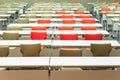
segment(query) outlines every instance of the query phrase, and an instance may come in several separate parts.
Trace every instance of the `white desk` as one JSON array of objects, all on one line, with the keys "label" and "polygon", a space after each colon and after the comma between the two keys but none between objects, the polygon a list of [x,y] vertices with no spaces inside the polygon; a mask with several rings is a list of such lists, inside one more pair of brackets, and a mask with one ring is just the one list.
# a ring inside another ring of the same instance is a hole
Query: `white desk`
[{"label": "white desk", "polygon": [[[63,15],[64,14],[36,14],[35,13],[36,17],[46,16],[59,17]],[[93,16],[90,14],[65,14],[68,15],[73,15],[74,17],[82,15],[88,15]],[[27,14],[23,14],[19,17],[25,17],[26,15]]]},{"label": "white desk", "polygon": [[116,41],[118,40],[53,40],[52,43],[51,47],[52,45],[53,47],[56,46],[61,47],[65,46],[68,47],[66,46],[70,47],[68,46],[82,47],[90,47],[90,44],[93,43],[100,43],[98,44],[103,43],[111,43],[111,46],[114,47],[120,47],[120,44]]},{"label": "white desk", "polygon": [[98,28],[102,28],[103,27],[102,24],[97,23],[93,24],[59,24],[55,23],[47,24],[38,24],[32,23],[30,24],[9,24],[8,27],[12,26],[21,27],[27,28],[31,28],[31,26],[43,26],[52,27],[63,26],[67,26],[65,27],[70,26],[78,27],[83,26],[96,26]]},{"label": "white desk", "polygon": [[[13,33],[19,33],[21,35],[30,35],[32,31],[30,30],[24,31],[26,30],[22,31],[18,31],[8,30],[2,30],[1,32],[0,30],[0,35],[3,35],[3,32],[7,32],[10,33],[8,32]],[[32,32],[46,32],[48,34],[53,34],[53,31],[51,30],[37,30],[39,31],[35,30]]]},{"label": "white desk", "polygon": [[113,67],[118,66],[120,66],[120,57],[51,57],[50,60],[50,66],[100,66],[98,67],[103,66],[115,66]]},{"label": "white desk", "polygon": [[20,46],[20,44],[29,44],[40,43],[42,45],[46,45],[50,46],[51,44],[51,40],[0,40],[0,45],[7,46]]},{"label": "white desk", "polygon": [[30,66],[49,66],[49,57],[1,57],[0,60],[0,67],[13,67],[18,66],[16,67]]},{"label": "white desk", "polygon": [[89,30],[69,30],[71,31],[65,30],[61,30],[63,31],[58,30],[54,30],[53,33],[54,34],[72,34],[70,33],[75,34],[76,33],[80,35],[84,35],[85,33],[90,34],[88,33],[92,34],[101,33],[104,35],[109,35],[109,32],[108,32],[104,30],[91,30],[93,31]]},{"label": "white desk", "polygon": [[[82,20],[81,18],[73,18],[73,19],[61,19],[61,18],[53,18],[53,19],[50,19],[51,22],[56,22],[56,21],[62,22],[62,20],[75,20],[77,23],[78,21],[81,22]],[[30,22],[36,22],[38,20],[43,18],[29,18],[29,20]],[[95,18],[95,21],[97,21],[98,22],[99,20]],[[43,19],[44,19],[44,18]]]},{"label": "white desk", "polygon": [[[53,14],[57,11],[25,11],[25,13],[35,13],[40,14],[49,12]],[[75,12],[73,11],[63,11],[66,13],[73,14]],[[88,11],[84,11],[85,15],[87,12],[87,14],[91,13]]]}]

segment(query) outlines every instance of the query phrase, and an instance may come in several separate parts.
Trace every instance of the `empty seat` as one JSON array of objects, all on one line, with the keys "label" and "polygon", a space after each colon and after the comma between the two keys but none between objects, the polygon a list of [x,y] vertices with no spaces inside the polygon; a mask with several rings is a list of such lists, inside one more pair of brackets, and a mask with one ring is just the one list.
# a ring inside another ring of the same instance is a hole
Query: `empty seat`
[{"label": "empty seat", "polygon": [[2,36],[4,40],[18,40],[20,35],[18,34],[20,33],[10,32],[3,32],[3,35]]},{"label": "empty seat", "polygon": [[94,33],[96,34],[92,33],[94,34],[84,34],[84,39],[87,40],[102,40],[102,33]]},{"label": "empty seat", "polygon": [[77,22],[73,19],[68,20],[70,19],[66,20],[63,20],[62,23],[65,24],[75,24]]},{"label": "empty seat", "polygon": [[32,25],[31,30],[47,30],[47,27],[45,26],[33,26]]},{"label": "empty seat", "polygon": [[82,19],[81,23],[84,24],[94,24],[95,22],[96,21],[92,18],[88,18],[90,19]]},{"label": "empty seat", "polygon": [[30,35],[32,40],[45,40],[47,36],[47,33],[45,32],[33,31],[32,30]]},{"label": "empty seat", "polygon": [[0,46],[0,57],[7,57],[9,54],[9,46]]},{"label": "empty seat", "polygon": [[78,40],[78,34],[60,34],[60,40]]},{"label": "empty seat", "polygon": [[94,57],[95,56],[109,56],[110,51],[111,53],[112,48],[110,43],[99,44],[95,43],[93,44],[91,44],[91,51]]},{"label": "empty seat", "polygon": [[76,16],[76,18],[92,18],[92,16],[90,15],[79,15],[81,16]]},{"label": "empty seat", "polygon": [[18,18],[16,21],[17,24],[24,24],[27,23],[25,24],[29,23],[29,19],[25,18]]},{"label": "empty seat", "polygon": [[20,27],[12,26],[14,27],[10,26],[12,27],[7,27],[7,30],[24,30],[22,29],[24,28]]},{"label": "empty seat", "polygon": [[40,56],[41,46],[40,42],[39,44],[21,44],[20,46],[20,50],[23,56],[26,57],[31,57]]},{"label": "empty seat", "polygon": [[37,23],[40,24],[50,24],[51,23],[50,19],[38,19]]},{"label": "empty seat", "polygon": [[65,15],[65,14],[60,17],[64,19],[65,18],[70,18],[70,19],[74,18],[74,16],[69,14],[68,16],[68,14]]},{"label": "empty seat", "polygon": [[74,11],[74,14],[84,14],[84,11]]},{"label": "empty seat", "polygon": [[81,30],[96,30],[96,29],[95,25],[94,27],[88,27],[84,26],[79,28],[81,28]]},{"label": "empty seat", "polygon": [[72,27],[59,27],[56,29],[61,30],[73,30],[75,29],[71,26]]},{"label": "empty seat", "polygon": [[76,48],[71,49],[73,48],[61,48],[60,51],[60,56],[63,57],[71,57],[69,56],[73,57],[77,57],[82,56],[82,50],[77,48],[75,49]]}]

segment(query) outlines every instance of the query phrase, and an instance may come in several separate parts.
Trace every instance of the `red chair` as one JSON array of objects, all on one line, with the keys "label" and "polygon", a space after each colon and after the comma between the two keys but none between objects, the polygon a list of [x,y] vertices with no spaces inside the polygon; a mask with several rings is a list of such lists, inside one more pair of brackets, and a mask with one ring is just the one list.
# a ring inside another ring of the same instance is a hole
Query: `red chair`
[{"label": "red chair", "polygon": [[38,19],[37,23],[40,24],[50,24],[51,23],[50,19]]},{"label": "red chair", "polygon": [[60,40],[78,40],[78,34],[60,34]]},{"label": "red chair", "polygon": [[81,30],[96,30],[96,27],[95,26],[91,27],[88,27],[85,26],[81,27]]},{"label": "red chair", "polygon": [[65,16],[65,14],[60,17],[64,19],[65,18],[69,18],[70,19],[74,18],[74,16],[69,14],[70,15],[66,14]]},{"label": "red chair", "polygon": [[56,29],[61,30],[74,30],[74,28],[72,27],[59,27]]},{"label": "red chair", "polygon": [[31,30],[47,30],[47,27],[45,26],[33,26],[32,25]]},{"label": "red chair", "polygon": [[43,32],[31,31],[31,35],[30,35],[32,40],[45,40],[47,35],[47,33],[45,32]]},{"label": "red chair", "polygon": [[114,1],[116,2],[112,2],[112,4],[120,4],[120,2]]},{"label": "red chair", "polygon": [[65,24],[75,24],[77,22],[73,19],[69,20],[63,20],[62,23]]},{"label": "red chair", "polygon": [[108,12],[112,9],[105,7],[107,8],[101,8],[101,11]]},{"label": "red chair", "polygon": [[92,18],[92,16],[90,15],[83,15],[85,14],[78,16],[75,17],[78,18]]},{"label": "red chair", "polygon": [[95,19],[91,18],[87,19],[82,19],[81,23],[84,24],[94,24],[95,23]]},{"label": "red chair", "polygon": [[65,12],[63,11],[56,11],[55,14],[65,14]]},{"label": "red chair", "polygon": [[102,33],[99,33],[95,34],[84,34],[84,39],[87,40],[102,40]]},{"label": "red chair", "polygon": [[84,14],[84,11],[74,11],[74,14]]}]

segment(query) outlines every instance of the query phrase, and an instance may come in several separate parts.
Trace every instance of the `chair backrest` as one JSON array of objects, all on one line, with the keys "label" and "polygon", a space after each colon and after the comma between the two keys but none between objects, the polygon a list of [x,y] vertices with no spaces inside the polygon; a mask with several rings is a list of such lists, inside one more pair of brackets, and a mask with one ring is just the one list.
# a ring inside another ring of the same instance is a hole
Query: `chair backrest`
[{"label": "chair backrest", "polygon": [[78,34],[60,34],[60,40],[78,40]]},{"label": "chair backrest", "polygon": [[96,30],[96,27],[95,26],[91,27],[88,27],[84,26],[79,28],[81,28],[81,30]]},{"label": "chair backrest", "polygon": [[94,24],[95,22],[96,21],[92,18],[88,18],[90,19],[82,19],[81,23],[84,24]]},{"label": "chair backrest", "polygon": [[110,43],[100,44],[96,44],[98,43],[94,44],[96,43],[92,44],[91,45],[91,51],[94,57],[95,56],[109,56],[109,54],[112,49],[111,44]]},{"label": "chair backrest", "polygon": [[23,28],[22,27],[10,26],[12,27],[7,27],[7,30],[23,30]]},{"label": "chair backrest", "polygon": [[75,24],[76,21],[74,19],[70,20],[72,19],[68,20],[70,19],[66,20],[63,20],[62,23],[65,24]]},{"label": "chair backrest", "polygon": [[51,23],[50,19],[38,19],[37,23],[40,24],[50,24]]},{"label": "chair backrest", "polygon": [[74,11],[74,14],[84,14],[84,11]]},{"label": "chair backrest", "polygon": [[32,18],[36,18],[36,15],[34,14],[26,14],[25,18],[29,18],[27,19]]},{"label": "chair backrest", "polygon": [[102,8],[101,7],[101,11],[105,11],[106,12],[110,11],[110,8],[106,7]]},{"label": "chair backrest", "polygon": [[20,33],[10,32],[3,32],[3,35],[2,36],[4,40],[18,40],[20,35],[18,34]]},{"label": "chair backrest", "polygon": [[7,57],[9,54],[9,46],[0,46],[0,57]]},{"label": "chair backrest", "polygon": [[94,34],[84,34],[84,39],[87,40],[102,40],[102,33],[98,33]]},{"label": "chair backrest", "polygon": [[76,16],[76,18],[83,18],[81,19],[86,18],[92,18],[91,15],[79,15],[81,16]]},{"label": "chair backrest", "polygon": [[47,30],[47,27],[45,26],[33,26],[32,25],[31,30]]},{"label": "chair backrest", "polygon": [[65,12],[63,11],[56,11],[55,14],[65,14]]},{"label": "chair backrest", "polygon": [[71,26],[72,27],[59,27],[56,29],[61,30],[73,30],[75,29]]},{"label": "chair backrest", "polygon": [[38,44],[21,44],[20,46],[20,50],[23,56],[26,57],[26,56],[30,57],[39,56],[40,54],[41,48],[41,44],[40,43]]},{"label": "chair backrest", "polygon": [[70,48],[72,49],[67,48],[69,49],[65,48],[66,49],[62,48],[60,50],[60,56],[62,57],[66,56],[67,57],[71,57],[69,56],[73,57],[77,57],[82,56],[82,51],[83,50],[79,49],[74,48],[76,49],[72,48],[74,49]]},{"label": "chair backrest", "polygon": [[29,19],[27,18],[18,18],[16,21],[16,23],[21,24],[25,23],[29,23]]},{"label": "chair backrest", "polygon": [[46,39],[47,33],[45,32],[31,31],[31,34],[30,35],[32,40],[45,40]]},{"label": "chair backrest", "polygon": [[64,19],[65,18],[70,18],[70,19],[74,18],[74,16],[69,14],[70,15],[66,14],[67,15],[64,14],[60,17]]}]

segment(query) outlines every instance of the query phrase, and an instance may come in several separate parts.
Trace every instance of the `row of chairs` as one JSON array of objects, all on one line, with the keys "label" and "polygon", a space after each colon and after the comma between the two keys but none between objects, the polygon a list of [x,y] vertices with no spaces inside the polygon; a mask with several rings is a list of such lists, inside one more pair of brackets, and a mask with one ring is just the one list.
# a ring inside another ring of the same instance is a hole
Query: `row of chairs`
[{"label": "row of chairs", "polygon": [[[34,56],[40,56],[40,53],[42,49],[41,48],[41,44],[21,44],[20,47],[20,51],[24,57],[26,56],[31,57],[29,56],[34,57],[32,56],[36,57]],[[91,44],[91,51],[93,54],[93,56],[109,56],[109,52],[110,53],[112,49],[111,44]],[[74,49],[70,48],[72,49],[66,48],[61,48],[59,53],[61,57],[62,56],[76,56],[77,57],[82,56],[82,50],[78,48],[76,49]],[[1,52],[0,57],[7,57],[9,54],[9,46],[0,46],[0,54]]]},{"label": "row of chairs", "polygon": [[[43,40],[47,39],[47,32],[41,32],[31,31],[31,32],[30,36],[32,40]],[[18,40],[21,35],[20,34],[16,32],[16,33],[5,32],[4,31],[2,36],[4,40]],[[84,40],[102,40],[102,33],[97,33],[95,34],[86,34],[82,35],[84,36]],[[59,37],[60,35],[60,40],[78,40],[79,39],[79,35],[77,34],[60,34]]]},{"label": "row of chairs", "polygon": [[[81,23],[84,24],[94,24],[95,23],[95,19],[93,18],[86,18],[82,19]],[[51,22],[51,20],[49,19],[38,19],[37,22],[39,24],[50,24]],[[76,20],[74,19],[66,19],[68,20],[64,19],[62,21],[63,24],[75,24],[76,22]],[[23,23],[29,23],[29,19],[25,18],[20,18],[16,20],[16,23],[20,24]]]}]

